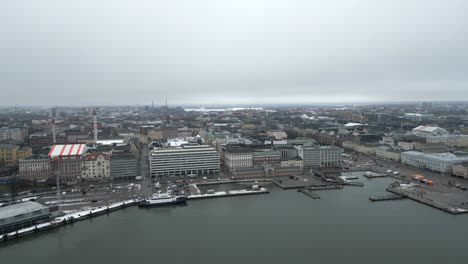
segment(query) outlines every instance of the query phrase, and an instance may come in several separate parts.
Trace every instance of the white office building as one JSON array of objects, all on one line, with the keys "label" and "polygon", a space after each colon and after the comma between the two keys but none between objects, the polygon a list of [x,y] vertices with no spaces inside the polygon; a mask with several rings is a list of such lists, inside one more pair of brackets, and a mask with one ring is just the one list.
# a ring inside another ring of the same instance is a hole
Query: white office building
[{"label": "white office building", "polygon": [[152,150],[150,158],[150,172],[152,177],[161,176],[176,176],[194,174],[200,175],[218,173],[220,165],[220,159],[218,154],[215,149],[206,145],[181,145],[183,146],[172,148],[159,148]]},{"label": "white office building", "polygon": [[338,147],[332,146],[294,146],[298,151],[298,155],[302,158],[304,167],[322,168],[323,167],[340,167],[342,163],[342,157],[343,149]]}]

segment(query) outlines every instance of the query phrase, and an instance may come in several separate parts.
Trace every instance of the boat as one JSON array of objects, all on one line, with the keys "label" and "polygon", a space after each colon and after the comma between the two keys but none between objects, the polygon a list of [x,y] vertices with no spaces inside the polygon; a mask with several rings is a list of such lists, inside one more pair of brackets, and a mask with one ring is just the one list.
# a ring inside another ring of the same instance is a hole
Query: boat
[{"label": "boat", "polygon": [[162,193],[163,192],[158,192],[153,194],[150,198],[144,200],[139,203],[138,204],[139,207],[151,207],[164,206],[180,204],[186,203],[187,198],[184,196],[172,195],[172,194],[168,192]]}]

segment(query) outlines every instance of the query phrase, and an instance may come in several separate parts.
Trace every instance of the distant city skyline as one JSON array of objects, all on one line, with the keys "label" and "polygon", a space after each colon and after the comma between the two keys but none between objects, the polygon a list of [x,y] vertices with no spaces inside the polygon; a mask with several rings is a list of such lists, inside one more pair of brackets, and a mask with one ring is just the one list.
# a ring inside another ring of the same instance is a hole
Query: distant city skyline
[{"label": "distant city skyline", "polygon": [[154,99],[156,104],[163,104],[166,97],[171,105],[190,104],[297,104],[453,100],[467,100],[468,80],[468,20],[466,13],[468,2],[459,0],[449,1],[426,0],[396,1],[353,0],[347,1],[273,1],[261,0],[239,1],[142,1],[137,4],[133,1],[100,1],[82,0],[76,1],[8,1],[0,4],[2,47],[0,51],[0,105],[147,105]]}]

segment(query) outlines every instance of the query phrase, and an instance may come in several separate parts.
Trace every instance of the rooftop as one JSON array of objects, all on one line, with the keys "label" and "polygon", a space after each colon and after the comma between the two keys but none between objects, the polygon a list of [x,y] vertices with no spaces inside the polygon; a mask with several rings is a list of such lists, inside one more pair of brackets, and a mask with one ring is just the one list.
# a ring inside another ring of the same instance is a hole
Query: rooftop
[{"label": "rooftop", "polygon": [[53,158],[57,157],[70,156],[80,156],[87,152],[87,146],[84,144],[67,144],[65,145],[54,145],[50,151],[48,155],[49,157]]},{"label": "rooftop", "polygon": [[49,159],[47,155],[41,154],[34,154],[26,158],[24,159],[26,160],[36,160],[45,159]]},{"label": "rooftop", "polygon": [[447,152],[443,153],[426,153],[415,151],[405,151],[407,152],[403,152],[403,154],[417,156],[425,156],[425,157],[439,160],[446,161],[468,161],[468,156],[458,156],[452,153]]},{"label": "rooftop", "polygon": [[29,201],[27,202],[19,203],[2,207],[0,207],[0,219],[3,219],[8,218],[27,213],[33,212],[39,210],[40,210],[48,208],[36,202]]}]

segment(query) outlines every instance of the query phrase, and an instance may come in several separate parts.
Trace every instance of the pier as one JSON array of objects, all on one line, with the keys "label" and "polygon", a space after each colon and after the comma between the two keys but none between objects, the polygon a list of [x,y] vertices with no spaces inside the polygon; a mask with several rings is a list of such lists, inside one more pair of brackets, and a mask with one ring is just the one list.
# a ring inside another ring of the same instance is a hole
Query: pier
[{"label": "pier", "polygon": [[75,212],[63,215],[64,216],[57,217],[50,221],[25,228],[1,235],[0,236],[0,241],[5,241],[42,231],[62,226],[63,225],[83,220],[114,211],[137,204],[141,200],[137,199],[129,200],[112,204],[108,206],[104,206],[82,211]]},{"label": "pier", "polygon": [[190,200],[202,199],[213,198],[229,197],[236,196],[241,196],[259,194],[266,194],[270,191],[265,188],[260,188],[258,189],[247,189],[241,190],[225,191],[221,191],[210,193],[199,194],[195,194],[187,196],[187,199]]},{"label": "pier", "polygon": [[311,191],[328,190],[339,190],[345,188],[341,185],[324,185],[320,186],[309,186],[304,188],[308,190]]},{"label": "pier", "polygon": [[320,196],[317,194],[310,191],[306,189],[299,189],[298,192],[300,192],[308,196],[313,199],[320,199]]},{"label": "pier", "polygon": [[397,194],[389,194],[387,195],[375,196],[371,196],[370,195],[369,200],[373,202],[379,201],[383,201],[396,200],[404,199],[407,197]]},{"label": "pier", "polygon": [[360,182],[353,182],[350,181],[342,183],[342,185],[355,186],[359,187],[363,187],[364,185],[364,183]]},{"label": "pier", "polygon": [[397,187],[396,188],[391,186],[387,188],[387,191],[395,194],[402,195],[403,195],[408,198],[415,201],[432,207],[454,215],[463,214],[468,214],[468,210],[463,208],[452,207],[448,207],[448,205],[447,204],[443,204],[427,198],[417,196],[412,194],[412,193]]}]

